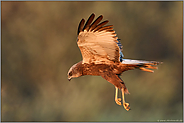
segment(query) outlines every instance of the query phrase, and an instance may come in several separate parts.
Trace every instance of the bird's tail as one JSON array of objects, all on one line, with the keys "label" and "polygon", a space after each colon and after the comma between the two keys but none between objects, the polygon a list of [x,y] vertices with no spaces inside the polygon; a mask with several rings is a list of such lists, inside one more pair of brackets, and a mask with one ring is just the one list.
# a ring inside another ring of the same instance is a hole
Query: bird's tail
[{"label": "bird's tail", "polygon": [[159,68],[155,66],[159,64],[163,62],[151,61],[138,60],[124,59],[123,59],[122,63],[127,65],[131,67],[137,68],[144,71],[148,72],[152,72],[152,73],[155,71],[151,70],[149,69],[157,69]]}]

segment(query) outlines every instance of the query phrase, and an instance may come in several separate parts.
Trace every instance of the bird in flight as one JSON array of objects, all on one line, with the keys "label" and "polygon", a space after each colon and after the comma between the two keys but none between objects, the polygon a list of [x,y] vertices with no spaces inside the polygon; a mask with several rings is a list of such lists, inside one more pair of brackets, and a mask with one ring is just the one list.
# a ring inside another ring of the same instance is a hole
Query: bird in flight
[{"label": "bird in flight", "polygon": [[[75,64],[69,69],[68,74],[68,78],[69,82],[72,78],[81,77],[79,76],[89,75],[100,76],[115,86],[115,102],[119,105],[123,105],[126,110],[129,111],[130,109],[129,103],[125,102],[125,99],[124,94],[129,94],[129,92],[125,85],[124,81],[120,78],[120,76],[124,71],[136,69],[153,73],[154,71],[150,69],[159,69],[155,66],[161,62],[154,61],[134,60],[128,59],[124,59],[124,56],[122,52],[122,46],[114,30],[113,29],[113,25],[106,25],[109,21],[107,20],[100,23],[100,21],[104,18],[101,14],[92,24],[93,18],[94,20],[95,15],[93,12],[85,24],[85,19],[81,20],[78,27],[78,33],[77,44],[81,52],[83,60]],[[122,93],[122,99],[118,97],[118,89],[120,89]]]}]

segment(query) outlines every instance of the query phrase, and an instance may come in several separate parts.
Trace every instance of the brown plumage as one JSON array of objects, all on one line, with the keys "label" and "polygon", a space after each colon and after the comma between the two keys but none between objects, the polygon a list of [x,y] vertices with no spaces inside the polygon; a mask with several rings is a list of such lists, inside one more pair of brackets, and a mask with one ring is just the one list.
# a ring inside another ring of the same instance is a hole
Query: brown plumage
[{"label": "brown plumage", "polygon": [[68,73],[68,79],[70,80],[73,78],[88,75],[102,76],[106,80],[114,85],[116,89],[115,96],[115,102],[119,105],[121,105],[121,100],[118,96],[118,90],[119,88],[122,92],[122,102],[124,107],[128,112],[129,108],[130,110],[129,103],[126,103],[124,97],[124,93],[129,94],[128,90],[125,85],[124,81],[118,76],[121,75],[124,71],[131,70],[137,68],[141,70],[149,72],[153,72],[154,71],[149,69],[156,69],[158,68],[154,66],[159,64],[159,62],[153,61],[145,61],[137,60],[123,59],[123,55],[121,51],[122,47],[122,46],[113,29],[112,25],[109,25],[103,26],[108,23],[108,20],[104,21],[99,24],[98,23],[102,20],[103,16],[101,15],[92,23],[93,20],[95,16],[96,15],[92,14],[91,15],[84,26],[85,21],[83,18],[79,24],[78,31],[78,37],[77,41],[78,47],[79,47],[82,54],[83,60],[73,65],[70,69]]}]

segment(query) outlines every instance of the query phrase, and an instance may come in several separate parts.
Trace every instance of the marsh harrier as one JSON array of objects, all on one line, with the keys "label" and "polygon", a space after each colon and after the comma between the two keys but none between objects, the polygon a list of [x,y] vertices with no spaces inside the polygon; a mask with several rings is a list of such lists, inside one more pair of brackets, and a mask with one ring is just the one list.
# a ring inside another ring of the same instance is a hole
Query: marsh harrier
[{"label": "marsh harrier", "polygon": [[[100,23],[101,19],[102,21],[103,16],[101,15],[92,23],[93,20],[95,16],[93,12],[85,24],[85,19],[81,20],[78,27],[78,36],[77,41],[78,47],[79,47],[82,54],[83,60],[75,64],[69,69],[68,74],[68,80],[71,80],[73,78],[82,76],[87,75],[101,76],[102,77],[114,85],[116,90],[115,93],[115,101],[118,105],[122,105],[122,102],[124,107],[128,112],[129,108],[130,110],[129,103],[126,103],[124,98],[124,94],[129,94],[128,90],[120,76],[123,72],[128,70],[132,70],[136,68],[141,70],[144,71],[150,72],[154,72],[154,71],[150,69],[157,69],[156,65],[160,63],[156,61],[133,60],[129,59],[123,59],[122,46],[120,42],[120,41],[116,35],[115,31],[113,29],[113,25],[106,25],[109,21],[107,20]],[[122,93],[122,100],[121,102],[121,98],[118,98],[118,89],[120,89]]]}]

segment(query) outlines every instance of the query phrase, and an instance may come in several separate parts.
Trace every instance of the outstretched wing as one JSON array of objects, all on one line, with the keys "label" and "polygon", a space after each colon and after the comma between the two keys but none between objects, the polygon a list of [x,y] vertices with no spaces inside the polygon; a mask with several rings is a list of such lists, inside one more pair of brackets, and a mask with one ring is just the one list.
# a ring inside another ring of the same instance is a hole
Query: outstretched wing
[{"label": "outstretched wing", "polygon": [[120,57],[123,57],[123,55],[121,51],[122,47],[122,46],[113,29],[113,25],[109,25],[103,26],[108,23],[108,20],[98,23],[102,20],[103,16],[102,15],[97,18],[92,24],[92,22],[95,16],[93,13],[92,13],[84,26],[85,21],[86,20],[82,19],[79,25],[78,30],[78,38],[77,42],[78,46],[79,47],[82,54],[83,59],[83,63],[97,63],[95,64],[112,61],[115,62],[119,62],[121,61]]}]

